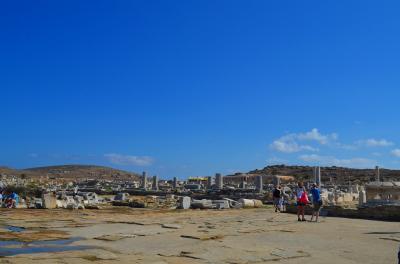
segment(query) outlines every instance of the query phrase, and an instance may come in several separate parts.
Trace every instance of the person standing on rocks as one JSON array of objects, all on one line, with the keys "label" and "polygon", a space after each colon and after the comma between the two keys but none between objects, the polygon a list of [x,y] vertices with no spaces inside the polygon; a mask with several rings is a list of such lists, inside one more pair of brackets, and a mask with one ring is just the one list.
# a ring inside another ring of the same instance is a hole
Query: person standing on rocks
[{"label": "person standing on rocks", "polygon": [[316,222],[318,222],[319,213],[323,203],[322,202],[322,201],[319,188],[318,188],[317,184],[314,183],[310,192],[312,195],[313,207],[313,211],[312,216],[310,221],[312,222],[315,215],[316,219]]},{"label": "person standing on rocks", "polygon": [[[296,191],[297,205],[297,211],[298,221],[306,221],[305,216],[305,207],[307,203],[308,197],[307,199],[307,194],[304,187],[302,182],[298,182],[298,186]],[[301,219],[300,217],[301,215]]]}]

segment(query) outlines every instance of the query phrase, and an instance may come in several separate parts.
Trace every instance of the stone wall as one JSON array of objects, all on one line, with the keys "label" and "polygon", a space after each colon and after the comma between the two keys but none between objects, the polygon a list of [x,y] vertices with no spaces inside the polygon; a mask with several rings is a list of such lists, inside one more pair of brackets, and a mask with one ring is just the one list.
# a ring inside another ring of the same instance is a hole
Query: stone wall
[{"label": "stone wall", "polygon": [[[375,220],[396,221],[400,221],[400,206],[385,205],[385,206],[364,207],[360,208],[345,208],[338,206],[324,206],[321,211],[321,215],[325,216],[340,217],[352,218],[367,219]],[[295,205],[290,205],[286,207],[288,213],[297,213],[297,209]],[[311,215],[312,211],[312,206],[306,206],[305,214]]]},{"label": "stone wall", "polygon": [[376,200],[380,200],[399,201],[400,199],[400,187],[398,186],[392,186],[394,187],[388,186],[367,186],[366,189],[367,198],[367,202],[369,201]]}]

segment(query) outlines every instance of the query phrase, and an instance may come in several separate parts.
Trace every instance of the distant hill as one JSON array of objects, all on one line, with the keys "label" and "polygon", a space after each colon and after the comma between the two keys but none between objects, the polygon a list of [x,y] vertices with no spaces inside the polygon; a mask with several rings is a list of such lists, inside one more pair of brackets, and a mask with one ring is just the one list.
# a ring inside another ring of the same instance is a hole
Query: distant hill
[{"label": "distant hill", "polygon": [[[331,180],[336,183],[348,183],[349,181],[363,183],[375,180],[376,176],[375,169],[359,169],[340,167],[333,166],[331,167],[321,167],[321,175],[322,181],[327,182]],[[276,165],[271,165],[273,166],[268,166],[260,170],[255,170],[248,172],[253,174],[276,175],[294,176],[297,180],[303,180],[312,179],[313,175],[313,166],[298,166]],[[382,180],[389,181],[400,181],[400,170],[392,170],[380,168],[380,175]]]},{"label": "distant hill", "polygon": [[108,167],[91,165],[60,165],[58,166],[39,167],[17,170],[11,168],[5,167],[0,167],[0,174],[13,175],[28,178],[38,178],[42,176],[51,178],[80,179],[88,178],[93,179],[122,179],[139,180],[139,174],[125,171]]},{"label": "distant hill", "polygon": [[17,175],[20,173],[16,170],[8,167],[2,166],[0,166],[0,174],[13,175]]}]

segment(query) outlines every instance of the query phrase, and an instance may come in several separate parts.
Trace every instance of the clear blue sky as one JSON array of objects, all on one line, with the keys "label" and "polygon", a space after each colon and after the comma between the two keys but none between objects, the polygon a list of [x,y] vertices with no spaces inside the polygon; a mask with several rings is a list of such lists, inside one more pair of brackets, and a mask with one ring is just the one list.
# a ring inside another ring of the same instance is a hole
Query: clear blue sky
[{"label": "clear blue sky", "polygon": [[162,177],[201,175],[249,170],[276,163],[298,164],[343,165],[353,167],[369,167],[378,164],[385,167],[400,168],[399,102],[400,96],[400,5],[398,1],[150,1],[50,1],[3,1],[0,5],[0,84],[1,93],[0,114],[0,164],[17,168],[61,164],[100,164],[139,172],[144,170]]}]

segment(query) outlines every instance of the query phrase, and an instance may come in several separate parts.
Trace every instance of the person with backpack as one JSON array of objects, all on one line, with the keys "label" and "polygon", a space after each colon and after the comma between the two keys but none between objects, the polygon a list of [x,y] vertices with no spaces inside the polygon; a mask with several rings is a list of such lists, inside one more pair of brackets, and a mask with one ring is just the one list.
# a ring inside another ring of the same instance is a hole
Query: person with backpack
[{"label": "person with backpack", "polygon": [[281,211],[282,203],[282,191],[280,187],[281,186],[276,186],[274,190],[273,191],[273,203],[275,208],[275,212]]},{"label": "person with backpack", "polygon": [[4,203],[6,208],[16,208],[19,202],[19,195],[17,193],[9,191],[6,191],[6,193]]},{"label": "person with backpack", "polygon": [[[297,211],[298,221],[306,221],[305,216],[305,207],[308,203],[308,198],[307,193],[304,187],[302,182],[298,182],[298,186],[296,191],[297,205]],[[300,217],[301,215],[301,219]]]},{"label": "person with backpack", "polygon": [[312,195],[313,207],[313,211],[312,216],[310,221],[312,222],[315,215],[316,219],[316,222],[318,222],[319,213],[322,206],[323,205],[319,188],[318,188],[317,184],[314,183],[310,192]]}]

